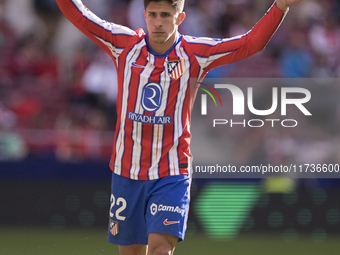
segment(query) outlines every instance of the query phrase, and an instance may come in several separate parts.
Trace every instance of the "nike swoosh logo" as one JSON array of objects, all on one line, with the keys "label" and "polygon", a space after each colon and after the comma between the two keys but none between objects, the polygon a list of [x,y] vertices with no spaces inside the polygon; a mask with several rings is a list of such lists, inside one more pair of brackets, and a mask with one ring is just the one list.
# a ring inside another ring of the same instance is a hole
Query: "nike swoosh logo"
[{"label": "nike swoosh logo", "polygon": [[145,68],[145,66],[135,64],[135,63],[134,61],[131,65],[134,67],[143,68]]},{"label": "nike swoosh logo", "polygon": [[179,223],[181,221],[168,221],[168,219],[167,219],[165,220],[164,220],[163,224],[166,225],[170,225]]}]

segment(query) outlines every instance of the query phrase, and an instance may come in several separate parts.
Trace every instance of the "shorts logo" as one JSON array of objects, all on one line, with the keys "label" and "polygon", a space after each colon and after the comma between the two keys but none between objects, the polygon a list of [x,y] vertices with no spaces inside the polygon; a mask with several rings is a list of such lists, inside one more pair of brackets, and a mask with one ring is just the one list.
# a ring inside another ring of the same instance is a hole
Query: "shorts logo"
[{"label": "shorts logo", "polygon": [[110,233],[114,236],[118,234],[119,233],[118,226],[118,222],[111,220],[110,221]]},{"label": "shorts logo", "polygon": [[156,205],[154,202],[150,207],[150,211],[152,215],[154,215],[158,212],[164,211],[165,212],[172,212],[182,214],[180,215],[184,216],[185,210],[186,209],[183,209],[178,206],[167,206],[162,204]]},{"label": "shorts logo", "polygon": [[181,221],[168,221],[168,219],[165,219],[163,223],[165,225],[170,225],[179,223]]},{"label": "shorts logo", "polygon": [[162,88],[159,84],[155,83],[150,83],[146,85],[145,85],[142,92],[142,96],[141,101],[143,109],[148,112],[153,113],[157,111],[160,107],[162,102],[162,92],[163,94]]},{"label": "shorts logo", "polygon": [[150,207],[150,211],[152,215],[155,215],[157,212],[157,206],[154,202]]}]

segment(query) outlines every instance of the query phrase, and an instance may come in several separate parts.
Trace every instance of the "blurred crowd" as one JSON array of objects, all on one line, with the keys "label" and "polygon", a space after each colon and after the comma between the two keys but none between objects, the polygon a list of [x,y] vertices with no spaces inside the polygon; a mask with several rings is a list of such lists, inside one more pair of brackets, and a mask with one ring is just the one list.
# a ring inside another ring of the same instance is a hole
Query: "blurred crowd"
[{"label": "blurred crowd", "polygon": [[[0,0],[0,160],[24,159],[27,155],[51,155],[65,161],[76,161],[84,158],[103,159],[108,160],[111,149],[116,120],[116,74],[113,62],[106,54],[77,30],[61,14],[54,0]],[[335,78],[340,76],[340,0],[306,0],[298,5],[292,7],[285,20],[264,51],[242,61],[211,71],[207,77],[276,77],[297,78],[330,77]],[[218,38],[230,37],[246,33],[263,15],[274,0],[186,0],[185,11],[187,16],[180,28],[180,33],[185,34]],[[136,29],[140,27],[145,28],[142,12],[143,8],[143,0],[83,0],[84,4],[101,18]],[[243,137],[253,136],[250,132]]]}]

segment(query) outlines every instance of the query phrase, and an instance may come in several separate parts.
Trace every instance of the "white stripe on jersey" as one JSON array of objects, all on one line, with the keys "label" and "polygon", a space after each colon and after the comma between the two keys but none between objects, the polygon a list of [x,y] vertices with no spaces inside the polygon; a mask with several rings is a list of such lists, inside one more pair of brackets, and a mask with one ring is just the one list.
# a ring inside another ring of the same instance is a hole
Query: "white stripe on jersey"
[{"label": "white stripe on jersey", "polygon": [[154,125],[153,138],[153,145],[151,157],[151,167],[148,172],[149,179],[151,180],[158,179],[159,177],[159,162],[161,158],[162,152],[163,139],[164,131],[164,125]]},{"label": "white stripe on jersey", "polygon": [[124,71],[125,82],[123,85],[122,101],[121,116],[121,121],[119,133],[116,144],[116,151],[115,168],[114,172],[120,175],[122,170],[122,166],[121,164],[124,151],[125,124],[127,112],[127,106],[129,95],[129,86],[131,78],[132,73],[131,70],[128,65],[128,61],[130,63],[134,63],[139,56],[140,55],[135,52],[140,52],[143,46],[145,46],[145,42],[143,39],[142,41],[134,45],[134,46],[127,55],[126,60],[126,66],[127,66]]},{"label": "white stripe on jersey", "polygon": [[195,55],[196,58],[198,62],[202,69],[206,68],[206,67],[214,61],[231,53],[235,51],[231,51],[229,52],[218,54],[212,55],[208,57],[202,57]]},{"label": "white stripe on jersey", "polygon": [[[138,179],[138,175],[140,171],[141,166],[140,165],[142,150],[142,131],[143,123],[138,122],[134,121],[133,126],[132,137],[134,142],[132,149],[132,162],[130,170],[130,174],[132,179]],[[141,103],[144,85],[148,84],[148,80],[155,68],[153,64],[155,60],[154,57],[149,54],[150,58],[146,66],[139,76],[139,83],[136,101],[135,108],[135,112],[139,114],[143,114],[144,110]],[[146,41],[142,40],[144,42]],[[138,56],[139,58],[139,53]]]},{"label": "white stripe on jersey", "polygon": [[[112,54],[115,59],[117,59],[123,50],[124,49],[121,49],[114,47],[111,43],[106,41],[101,38],[94,35],[95,37],[105,45],[108,47]],[[118,61],[116,61],[117,65],[118,67]]]},{"label": "white stripe on jersey", "polygon": [[188,87],[188,81],[190,77],[190,72],[187,70],[190,70],[190,63],[188,55],[185,53],[183,48],[179,45],[175,47],[176,55],[180,56],[184,72],[180,79],[179,78],[180,84],[179,92],[178,92],[174,115],[174,131],[173,146],[169,152],[169,163],[170,175],[180,175],[179,163],[178,152],[179,138],[183,133],[183,127],[182,116],[185,98]]},{"label": "white stripe on jersey", "polygon": [[[152,150],[151,167],[149,170],[148,175],[150,180],[157,179],[159,178],[159,163],[161,158],[163,147],[164,125],[154,125],[153,140],[152,142],[153,146]],[[160,108],[154,113],[158,116],[164,116],[166,107],[168,102],[169,93],[171,82],[171,80],[167,73],[167,68],[168,56],[164,63],[164,70],[161,75],[160,80],[160,84],[163,90],[162,101]]]},{"label": "white stripe on jersey", "polygon": [[209,57],[202,57],[195,55],[195,57],[197,60],[199,64],[200,68],[199,75],[198,74],[198,79],[200,78],[204,71],[204,68],[202,67],[205,67],[206,62],[208,58]]},{"label": "white stripe on jersey", "polygon": [[228,51],[230,52],[220,53],[222,54],[217,54],[209,56],[209,57],[203,67],[204,68],[206,67],[214,61],[231,53],[235,51]]},{"label": "white stripe on jersey", "polygon": [[243,35],[237,36],[231,38],[227,38],[214,40],[213,38],[203,37],[197,37],[189,36],[185,35],[184,38],[188,43],[198,44],[202,44],[211,46],[215,46],[221,43],[227,42],[240,39]]},{"label": "white stripe on jersey", "polygon": [[209,57],[203,57],[195,55],[196,58],[200,66],[203,67],[205,64],[208,58]]},{"label": "white stripe on jersey", "polygon": [[86,8],[81,1],[82,0],[72,0],[72,1],[78,9],[79,11],[83,13],[83,12]]}]

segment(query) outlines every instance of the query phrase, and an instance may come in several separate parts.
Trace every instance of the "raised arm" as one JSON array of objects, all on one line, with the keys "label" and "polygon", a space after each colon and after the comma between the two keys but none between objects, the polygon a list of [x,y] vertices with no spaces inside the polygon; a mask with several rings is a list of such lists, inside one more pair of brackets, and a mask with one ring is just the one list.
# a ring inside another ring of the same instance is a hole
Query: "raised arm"
[{"label": "raised arm", "polygon": [[82,32],[107,52],[107,53],[115,58],[117,58],[126,45],[130,38],[136,34],[134,31],[126,27],[112,23],[106,21],[101,19],[94,14],[87,8],[83,4],[81,0],[56,0],[57,4],[64,15],[68,20]]}]

